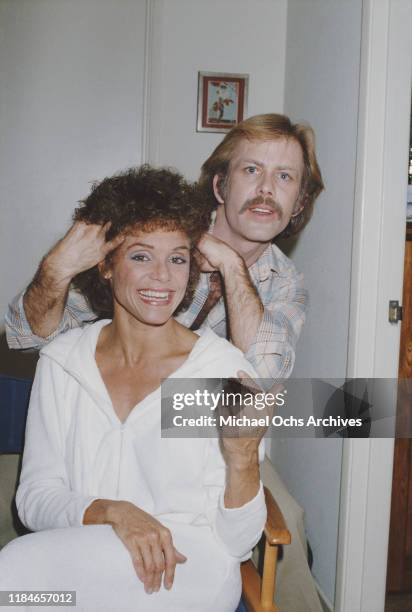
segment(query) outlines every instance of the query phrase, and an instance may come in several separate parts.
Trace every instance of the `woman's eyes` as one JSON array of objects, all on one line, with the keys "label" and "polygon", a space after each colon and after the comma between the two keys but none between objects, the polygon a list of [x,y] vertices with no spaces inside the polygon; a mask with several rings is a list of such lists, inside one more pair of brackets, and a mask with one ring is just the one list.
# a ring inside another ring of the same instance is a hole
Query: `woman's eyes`
[{"label": "woman's eyes", "polygon": [[145,261],[149,261],[149,257],[147,255],[143,254],[133,254],[131,258],[132,260],[140,262]]},{"label": "woman's eyes", "polygon": [[181,256],[175,255],[170,258],[170,260],[171,262],[177,264],[185,264],[187,261],[187,259]]},{"label": "woman's eyes", "polygon": [[[151,261],[151,259],[148,255],[139,253],[138,253],[131,255],[131,259],[138,262],[144,262]],[[178,255],[173,255],[169,257],[169,261],[174,264],[178,264],[179,265],[184,264],[188,261],[185,257]]]}]

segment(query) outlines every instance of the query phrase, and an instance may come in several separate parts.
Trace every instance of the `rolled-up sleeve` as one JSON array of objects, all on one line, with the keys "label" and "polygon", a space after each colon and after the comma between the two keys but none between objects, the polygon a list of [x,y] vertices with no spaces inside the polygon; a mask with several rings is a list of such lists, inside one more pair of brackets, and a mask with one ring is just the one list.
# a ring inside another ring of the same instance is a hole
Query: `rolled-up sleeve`
[{"label": "rolled-up sleeve", "polygon": [[[260,539],[266,522],[267,514],[263,486],[261,481],[257,495],[239,508],[226,508],[224,504],[224,498],[226,478],[226,465],[220,451],[219,442],[216,438],[210,441],[207,474],[204,484],[207,492],[206,513],[216,540],[229,554],[240,561],[250,558],[252,549]],[[260,463],[264,460],[265,450],[263,439],[259,447],[259,459]]]},{"label": "rolled-up sleeve", "polygon": [[224,545],[231,555],[242,561],[250,557],[250,552],[260,539],[267,517],[267,513],[262,482],[260,484],[259,491],[254,498],[242,506],[237,508],[226,508],[224,505],[224,492],[221,493],[215,517],[214,528],[215,535]]},{"label": "rolled-up sleeve", "polygon": [[54,332],[48,336],[43,338],[33,333],[25,313],[23,301],[24,296],[24,292],[16,296],[10,303],[5,318],[5,323],[6,335],[9,348],[14,349],[35,349],[39,350],[61,333],[73,328],[79,327],[85,322],[93,320],[95,316],[83,296],[75,290],[70,290],[67,301],[60,324]]}]

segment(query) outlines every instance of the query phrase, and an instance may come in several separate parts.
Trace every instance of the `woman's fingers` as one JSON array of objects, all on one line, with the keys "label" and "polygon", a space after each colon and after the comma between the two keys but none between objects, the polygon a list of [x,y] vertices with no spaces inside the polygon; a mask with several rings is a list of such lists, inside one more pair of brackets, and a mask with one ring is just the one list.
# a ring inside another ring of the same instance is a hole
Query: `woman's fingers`
[{"label": "woman's fingers", "polygon": [[166,589],[170,589],[173,585],[175,570],[176,563],[177,561],[174,547],[171,540],[164,544],[163,550],[165,561],[164,586]]},{"label": "woman's fingers", "polygon": [[176,557],[176,562],[179,563],[184,563],[187,561],[187,557],[178,551],[177,550],[175,547],[174,549]]},{"label": "woman's fingers", "polygon": [[164,557],[165,563],[164,584],[165,588],[170,589],[173,585],[175,570],[176,563],[177,561],[171,533],[168,529],[164,528],[164,529],[161,533],[161,538],[162,550]]},{"label": "woman's fingers", "polygon": [[171,537],[167,537],[162,541],[153,537],[151,543],[140,543],[140,552],[136,552],[133,557],[133,563],[137,574],[139,578],[144,584],[145,590],[148,594],[159,591],[163,579],[163,583],[166,589],[172,588],[175,574],[176,563],[185,563],[187,558],[174,547]]},{"label": "woman's fingers", "polygon": [[143,559],[141,553],[137,550],[132,557],[134,567],[137,575],[140,580],[144,583],[146,579],[146,575],[144,565]]},{"label": "woman's fingers", "polygon": [[154,563],[151,546],[146,542],[140,543],[140,548],[143,560],[145,577],[143,581],[144,583],[145,591],[150,595],[153,591],[153,585],[155,564]]},{"label": "woman's fingers", "polygon": [[165,559],[164,587],[167,589],[171,589],[173,585],[176,565],[177,563],[181,564],[187,562],[187,557],[182,554],[174,547],[171,541],[171,546],[164,549]]},{"label": "woman's fingers", "polygon": [[159,591],[161,585],[163,573],[165,570],[165,557],[160,542],[160,536],[156,533],[151,533],[146,542],[140,544],[140,549],[142,553],[144,568],[144,572],[145,576],[143,580],[146,592],[149,594]]},{"label": "woman's fingers", "polygon": [[165,558],[160,543],[158,536],[152,544],[152,553],[154,564],[153,576],[152,581],[152,590],[155,592],[159,591],[161,585],[163,573],[165,569]]}]

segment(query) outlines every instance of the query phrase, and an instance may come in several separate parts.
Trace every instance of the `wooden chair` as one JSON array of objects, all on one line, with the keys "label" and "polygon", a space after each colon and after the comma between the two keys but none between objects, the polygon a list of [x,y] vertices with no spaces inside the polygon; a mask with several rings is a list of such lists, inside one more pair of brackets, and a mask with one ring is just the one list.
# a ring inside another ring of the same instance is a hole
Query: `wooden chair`
[{"label": "wooden chair", "polygon": [[275,585],[278,554],[280,545],[289,545],[291,541],[291,535],[287,528],[282,514],[277,504],[269,490],[265,486],[264,489],[268,516],[264,531],[264,550],[263,571],[262,578],[251,559],[241,564],[242,588],[242,601],[248,612],[280,612],[274,602]]}]

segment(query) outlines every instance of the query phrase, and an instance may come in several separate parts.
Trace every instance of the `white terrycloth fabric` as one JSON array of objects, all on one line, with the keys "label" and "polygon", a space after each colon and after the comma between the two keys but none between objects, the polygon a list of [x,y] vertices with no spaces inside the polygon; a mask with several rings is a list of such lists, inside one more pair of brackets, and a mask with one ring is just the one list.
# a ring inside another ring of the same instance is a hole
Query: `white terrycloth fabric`
[{"label": "white terrycloth fabric", "polygon": [[[223,503],[225,464],[216,439],[162,439],[160,435],[160,388],[150,394],[134,408],[124,423],[120,422],[113,408],[94,357],[98,334],[107,321],[101,321],[90,326],[65,333],[43,349],[33,388],[29,411],[22,474],[17,496],[19,514],[25,524],[33,530],[48,530],[15,540],[0,552],[0,589],[64,589],[77,591],[77,610],[162,611],[234,611],[240,596],[239,560],[249,557],[249,552],[258,539],[265,522],[266,512],[262,487],[255,498],[240,509],[225,509]],[[154,516],[171,529],[176,547],[189,558],[186,564],[177,566],[175,584],[172,590],[148,595],[135,575],[128,552],[109,526],[81,526],[84,511],[95,498],[126,499]],[[223,378],[234,376],[241,369],[255,375],[240,351],[208,329],[198,340],[185,363],[173,374],[173,378]]]}]

